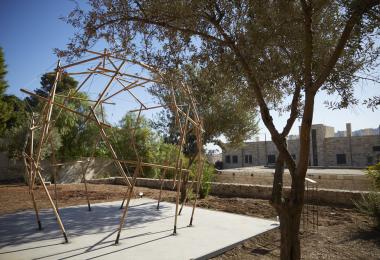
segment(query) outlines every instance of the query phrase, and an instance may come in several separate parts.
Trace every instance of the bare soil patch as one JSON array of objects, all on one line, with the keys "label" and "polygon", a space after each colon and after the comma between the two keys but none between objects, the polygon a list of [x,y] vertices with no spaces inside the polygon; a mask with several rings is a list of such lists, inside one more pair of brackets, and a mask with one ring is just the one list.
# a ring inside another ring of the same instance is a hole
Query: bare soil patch
[{"label": "bare soil patch", "polygon": [[[303,259],[380,259],[380,231],[373,230],[371,220],[364,215],[359,213],[354,209],[321,206],[319,212],[319,223],[318,230],[307,229],[301,232]],[[217,259],[278,259],[279,255],[280,234],[278,229],[260,235],[247,241],[233,249],[215,258]],[[276,213],[266,200],[239,198],[224,198],[209,196],[208,198],[200,200],[197,206],[228,212],[263,218],[276,218]],[[28,187],[21,185],[0,185],[0,215],[33,208],[28,192]],[[126,186],[110,185],[89,185],[90,199],[92,203],[121,200],[126,190]],[[70,185],[58,185],[59,207],[83,204],[87,204],[83,184],[72,184]],[[40,208],[49,208],[50,206],[42,187],[36,187],[35,191],[37,202]],[[159,190],[138,187],[137,192],[143,192],[145,196],[157,199]],[[171,191],[163,191],[163,200],[173,202],[176,194]],[[53,186],[49,186],[49,191],[53,194]]]}]

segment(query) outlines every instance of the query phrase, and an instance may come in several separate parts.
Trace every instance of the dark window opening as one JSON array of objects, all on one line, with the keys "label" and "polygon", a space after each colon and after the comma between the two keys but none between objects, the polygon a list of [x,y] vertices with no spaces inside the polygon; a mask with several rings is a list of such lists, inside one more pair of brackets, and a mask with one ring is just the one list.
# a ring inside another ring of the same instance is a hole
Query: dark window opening
[{"label": "dark window opening", "polygon": [[317,136],[316,129],[312,129],[312,150],[313,160],[313,164],[314,166],[318,166],[318,162],[317,147]]},{"label": "dark window opening", "polygon": [[268,161],[267,159],[268,163],[269,164],[275,164],[276,160],[276,156],[274,155],[268,155],[268,159],[267,157]]},{"label": "dark window opening", "polygon": [[337,162],[337,164],[345,164],[347,163],[346,158],[346,154],[336,154]]},{"label": "dark window opening", "polygon": [[245,155],[245,163],[250,164],[252,164],[253,160],[252,159],[252,155]]},{"label": "dark window opening", "polygon": [[367,163],[368,165],[372,165],[373,163],[373,157],[372,156],[368,156],[367,159]]},{"label": "dark window opening", "polygon": [[380,146],[373,146],[373,151],[380,151]]},{"label": "dark window opening", "polygon": [[231,163],[231,159],[230,155],[226,155],[228,156],[225,156],[225,159],[226,163]]},{"label": "dark window opening", "polygon": [[238,163],[238,156],[234,155],[233,157],[232,155],[232,163]]}]

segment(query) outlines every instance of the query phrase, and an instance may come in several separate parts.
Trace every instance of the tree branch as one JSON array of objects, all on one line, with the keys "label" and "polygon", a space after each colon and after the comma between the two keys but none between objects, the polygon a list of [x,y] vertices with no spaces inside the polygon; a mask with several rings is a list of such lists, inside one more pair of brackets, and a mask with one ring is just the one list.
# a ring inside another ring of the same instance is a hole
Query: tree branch
[{"label": "tree branch", "polygon": [[205,19],[209,21],[223,37],[225,42],[227,42],[229,46],[234,52],[238,58],[247,76],[247,78],[254,90],[253,92],[256,99],[260,108],[261,117],[265,125],[271,134],[272,140],[275,144],[280,154],[282,154],[284,158],[291,173],[295,171],[296,167],[295,163],[289,152],[286,147],[286,141],[284,137],[280,135],[275,126],[273,122],[273,118],[271,117],[269,109],[267,105],[260,87],[248,63],[236,44],[236,43],[224,30],[218,21],[209,14],[205,13]]},{"label": "tree branch", "polygon": [[313,82],[312,77],[312,69],[313,47],[313,43],[312,22],[312,8],[311,3],[307,4],[305,0],[301,0],[302,9],[304,14],[305,43],[304,54],[304,61],[305,65],[304,71],[305,87],[305,91],[308,91],[312,89]]},{"label": "tree branch", "polygon": [[125,21],[140,22],[145,24],[154,25],[165,28],[171,29],[175,31],[179,31],[183,33],[195,35],[199,36],[202,38],[213,41],[217,42],[222,45],[227,45],[227,43],[223,40],[217,37],[208,34],[203,32],[201,32],[187,28],[183,28],[176,26],[173,25],[163,21],[154,21],[153,19],[137,17],[133,16],[124,16],[123,18]]},{"label": "tree branch", "polygon": [[281,136],[286,137],[289,133],[294,123],[298,116],[298,106],[300,98],[301,86],[301,85],[296,83],[296,85],[292,101],[291,106],[291,110],[290,115],[285,126],[282,131]]},{"label": "tree branch", "polygon": [[324,69],[314,83],[313,88],[314,91],[318,91],[318,90],[323,84],[326,80],[337,62],[343,51],[346,44],[350,37],[350,35],[354,27],[360,20],[363,14],[369,11],[374,6],[380,5],[380,0],[355,0],[351,5],[352,9],[352,13],[350,17],[346,23],[343,31],[334,50],[334,51]]}]

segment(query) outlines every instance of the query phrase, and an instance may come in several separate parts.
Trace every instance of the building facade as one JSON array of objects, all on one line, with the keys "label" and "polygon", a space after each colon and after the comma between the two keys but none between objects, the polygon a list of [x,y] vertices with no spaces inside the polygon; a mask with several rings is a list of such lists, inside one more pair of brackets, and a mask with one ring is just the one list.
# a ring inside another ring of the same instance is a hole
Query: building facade
[{"label": "building facade", "polygon": [[[333,166],[356,167],[365,167],[380,162],[380,134],[362,135],[352,135],[351,124],[347,122],[344,136],[340,131],[336,134],[333,127],[327,126],[320,124],[313,125],[311,131],[311,140],[309,160],[309,165],[314,166],[329,167]],[[255,142],[247,142],[238,148],[230,148],[226,144],[226,148],[223,152],[223,168],[227,169],[232,168],[245,167],[261,165],[271,165],[275,164],[278,153],[274,143],[270,141],[257,141]],[[287,141],[289,150],[293,158],[297,159],[299,151],[299,137],[292,135]]]}]

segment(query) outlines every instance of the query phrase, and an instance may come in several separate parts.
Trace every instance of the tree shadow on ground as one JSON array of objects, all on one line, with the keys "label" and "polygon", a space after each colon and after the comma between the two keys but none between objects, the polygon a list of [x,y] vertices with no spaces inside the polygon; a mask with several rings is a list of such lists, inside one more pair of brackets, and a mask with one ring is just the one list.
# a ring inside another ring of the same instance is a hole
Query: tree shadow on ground
[{"label": "tree shadow on ground", "polygon": [[[63,237],[61,231],[57,223],[56,218],[52,210],[40,210],[40,217],[42,224],[42,231],[38,230],[34,211],[30,211],[22,212],[0,216],[0,248],[11,245],[16,245],[31,242]],[[123,211],[119,209],[119,203],[106,203],[104,204],[96,204],[92,205],[92,211],[88,211],[87,205],[64,208],[60,209],[59,212],[69,238],[71,237],[98,233],[106,233],[115,231],[119,225],[120,217]],[[143,228],[146,223],[160,220],[165,218],[172,217],[172,215],[164,214],[166,206],[162,205],[160,210],[156,210],[156,202],[147,202],[140,204],[130,206],[124,228],[127,229],[136,229]],[[51,245],[57,245],[56,241]]]},{"label": "tree shadow on ground", "polygon": [[376,244],[376,245],[380,247],[380,230],[373,226],[369,226],[365,228],[358,228],[358,230],[352,234],[349,240],[351,241],[356,240],[363,240],[367,242],[372,242]]}]

